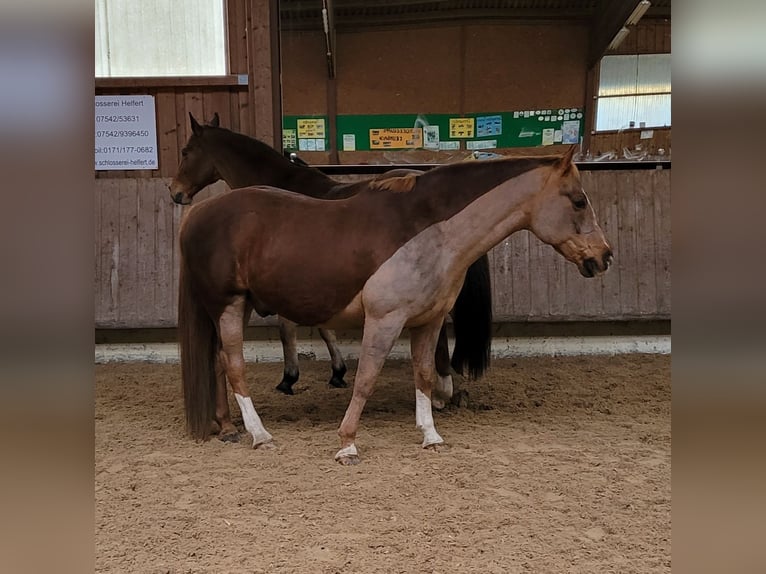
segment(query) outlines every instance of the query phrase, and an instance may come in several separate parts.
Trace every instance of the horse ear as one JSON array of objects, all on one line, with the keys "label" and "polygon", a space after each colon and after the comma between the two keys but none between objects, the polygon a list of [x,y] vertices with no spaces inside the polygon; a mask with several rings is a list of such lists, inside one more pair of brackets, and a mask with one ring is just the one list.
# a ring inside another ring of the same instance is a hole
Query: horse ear
[{"label": "horse ear", "polygon": [[189,114],[192,131],[195,135],[200,135],[202,129],[200,125],[194,117],[190,111]]},{"label": "horse ear", "polygon": [[559,161],[559,165],[562,171],[566,173],[572,165],[574,153],[575,154],[578,146],[572,145],[567,152],[563,155]]},{"label": "horse ear", "polygon": [[209,126],[214,127],[219,127],[220,123],[220,121],[219,116],[217,112],[215,112],[213,117],[208,124]]}]

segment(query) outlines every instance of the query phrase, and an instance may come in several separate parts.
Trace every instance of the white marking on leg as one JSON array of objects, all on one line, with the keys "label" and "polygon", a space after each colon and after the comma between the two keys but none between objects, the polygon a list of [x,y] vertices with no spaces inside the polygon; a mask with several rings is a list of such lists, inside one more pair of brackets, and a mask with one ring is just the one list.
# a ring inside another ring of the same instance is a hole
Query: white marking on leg
[{"label": "white marking on leg", "polygon": [[246,430],[253,436],[253,449],[259,445],[273,441],[272,436],[264,427],[259,416],[254,407],[251,397],[245,397],[236,393],[235,396],[241,411]]},{"label": "white marking on leg", "polygon": [[416,427],[423,431],[424,437],[423,448],[433,444],[441,444],[444,442],[442,438],[436,431],[432,414],[432,406],[431,401],[420,389],[416,389]]},{"label": "white marking on leg", "polygon": [[358,451],[353,443],[348,446],[341,449],[336,453],[335,458],[336,461],[346,457],[358,457]]}]

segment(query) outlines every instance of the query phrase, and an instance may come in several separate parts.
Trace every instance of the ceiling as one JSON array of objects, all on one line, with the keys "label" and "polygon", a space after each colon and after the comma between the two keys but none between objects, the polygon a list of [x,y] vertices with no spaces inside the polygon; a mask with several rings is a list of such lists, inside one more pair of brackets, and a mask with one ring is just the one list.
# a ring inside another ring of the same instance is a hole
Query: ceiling
[{"label": "ceiling", "polygon": [[[347,31],[379,26],[422,24],[471,20],[501,19],[510,20],[569,20],[595,23],[603,13],[611,10],[618,0],[325,0],[333,13],[335,29],[339,31]],[[280,0],[281,26],[283,30],[322,30],[322,0]],[[645,17],[670,17],[671,0],[652,0],[652,5]]]}]

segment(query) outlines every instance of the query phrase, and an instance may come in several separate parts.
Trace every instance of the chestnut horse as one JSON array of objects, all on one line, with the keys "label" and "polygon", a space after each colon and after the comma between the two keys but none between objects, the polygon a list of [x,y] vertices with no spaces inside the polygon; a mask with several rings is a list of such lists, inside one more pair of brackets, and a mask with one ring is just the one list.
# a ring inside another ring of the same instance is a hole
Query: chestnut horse
[{"label": "chestnut horse", "polygon": [[[269,185],[324,199],[340,199],[355,194],[361,187],[356,184],[344,184],[336,181],[298,159],[288,159],[261,141],[220,127],[217,113],[208,125],[200,125],[190,113],[192,133],[182,152],[182,158],[175,176],[169,187],[172,200],[179,204],[190,204],[195,195],[205,187],[221,179],[232,189],[255,185]],[[491,341],[492,303],[488,258],[484,253],[468,270],[465,282],[452,312],[455,345],[451,362],[447,343],[446,326],[441,329],[436,354],[436,366],[439,377],[439,406],[453,394],[450,367],[462,375],[465,367],[470,377],[477,378],[483,375],[489,365]],[[299,373],[295,323],[279,316],[279,329],[284,353],[285,367],[282,380],[276,389],[292,395],[292,386],[298,379]],[[337,387],[346,386],[343,377],[347,369],[332,330],[320,328],[319,332],[326,344],[331,357],[332,371],[330,385]],[[236,436],[227,421],[223,421],[227,430],[221,433],[222,438],[231,439]],[[408,170],[392,170],[375,179],[404,175]]]},{"label": "chestnut horse", "polygon": [[363,327],[362,346],[351,400],[338,432],[341,447],[334,458],[345,465],[360,462],[355,440],[361,414],[388,353],[404,328],[409,328],[416,393],[416,424],[424,434],[423,448],[435,448],[444,441],[434,427],[431,397],[436,378],[434,354],[440,329],[459,292],[469,265],[516,230],[527,229],[576,265],[583,276],[592,277],[607,270],[613,256],[572,162],[573,147],[567,155],[492,160],[442,165],[427,172],[360,183],[356,193],[344,199],[327,201],[266,186],[238,189],[192,206],[182,224],[179,237],[182,257],[179,291],[179,334],[187,427],[193,438],[208,438],[219,380],[225,376],[233,390],[255,449],[274,446],[254,407],[246,384],[243,351],[243,328],[252,308],[260,315],[279,314],[296,323],[331,328]]}]

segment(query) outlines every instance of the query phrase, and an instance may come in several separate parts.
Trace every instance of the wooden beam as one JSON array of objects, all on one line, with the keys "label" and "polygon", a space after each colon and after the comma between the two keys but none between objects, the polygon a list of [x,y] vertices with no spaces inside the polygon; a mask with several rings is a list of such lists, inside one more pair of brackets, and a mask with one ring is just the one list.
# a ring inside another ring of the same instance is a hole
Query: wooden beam
[{"label": "wooden beam", "polygon": [[179,77],[175,76],[157,77],[119,77],[95,78],[95,89],[119,88],[162,88],[185,87],[199,87],[242,86],[246,86],[246,77],[237,75],[226,75],[222,76],[187,76]]},{"label": "wooden beam", "polygon": [[591,28],[588,66],[590,70],[602,58],[612,40],[641,0],[601,0],[592,22]]},{"label": "wooden beam", "polygon": [[248,74],[249,78],[250,134],[278,150],[282,150],[282,118],[280,68],[279,9],[278,0],[246,0]]}]

